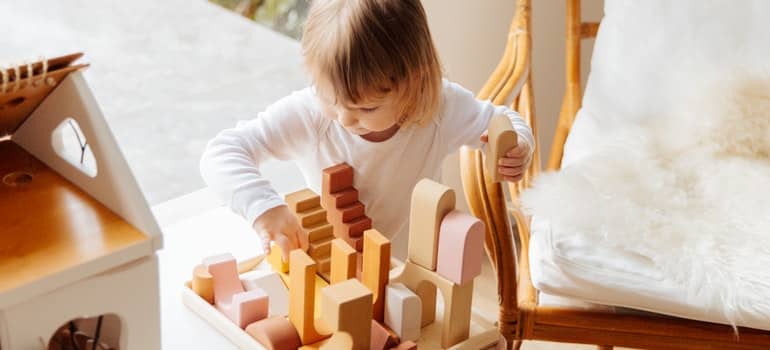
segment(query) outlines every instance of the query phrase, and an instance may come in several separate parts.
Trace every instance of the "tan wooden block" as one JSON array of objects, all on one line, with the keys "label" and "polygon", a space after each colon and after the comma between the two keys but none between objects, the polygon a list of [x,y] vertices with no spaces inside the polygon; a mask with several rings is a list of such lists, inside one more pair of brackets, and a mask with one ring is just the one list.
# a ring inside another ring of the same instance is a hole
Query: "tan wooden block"
[{"label": "tan wooden block", "polygon": [[[407,260],[402,271],[391,279],[390,283],[402,283],[408,288],[420,296],[418,289],[420,285],[432,284],[441,292],[444,302],[444,316],[442,324],[441,341],[442,348],[448,348],[467,339],[469,334],[471,315],[471,307],[473,292],[473,280],[461,285],[456,284],[432,271]],[[421,303],[426,304],[424,298]]]},{"label": "tan wooden block", "polygon": [[333,226],[327,222],[322,222],[324,223],[319,223],[315,225],[309,225],[309,227],[304,228],[307,233],[309,242],[326,239],[326,238],[333,237]]},{"label": "tan wooden block", "polygon": [[492,180],[498,182],[503,179],[498,170],[498,166],[499,159],[516,146],[518,141],[518,136],[513,127],[509,118],[503,115],[496,115],[490,120],[488,130],[488,149],[486,161],[486,170]]},{"label": "tan wooden block", "polygon": [[356,259],[356,250],[348,244],[343,239],[334,239],[331,244],[331,265],[330,284],[335,284],[356,277],[356,268],[357,264]]},{"label": "tan wooden block", "polygon": [[421,299],[421,327],[427,326],[435,321],[437,293],[437,289],[435,285],[428,283],[420,284],[414,292]]},{"label": "tan wooden block", "polygon": [[418,349],[416,343],[412,341],[408,341],[400,343],[397,347],[396,347],[391,350],[416,350]]},{"label": "tan wooden block", "polygon": [[372,222],[371,218],[365,216],[356,219],[350,222],[343,224],[347,226],[347,237],[361,237],[364,231],[372,228]]},{"label": "tan wooden block", "polygon": [[246,327],[245,331],[268,350],[293,350],[299,348],[302,344],[296,329],[285,317],[279,316],[273,316],[268,318],[255,322]]},{"label": "tan wooden block", "polygon": [[193,291],[198,295],[205,300],[210,304],[214,304],[214,284],[212,275],[208,272],[208,268],[201,264],[194,267],[192,282],[191,285]]},{"label": "tan wooden block", "polygon": [[303,212],[297,214],[300,223],[303,228],[307,228],[316,226],[320,224],[326,223],[327,215],[326,210],[319,206],[319,207]]},{"label": "tan wooden block", "polygon": [[315,259],[326,258],[330,257],[331,251],[331,243],[334,238],[330,236],[323,239],[316,240],[314,241],[310,241],[309,245],[308,254]]},{"label": "tan wooden block", "polygon": [[271,246],[271,251],[267,258],[269,264],[270,264],[274,271],[282,273],[289,273],[289,262],[284,261],[282,256],[281,249],[277,245],[273,244]]},{"label": "tan wooden block", "polygon": [[316,326],[316,330],[325,337],[327,337],[332,333],[328,330],[323,329],[323,327],[319,327],[319,319],[318,317],[321,313],[321,306],[320,299],[322,295],[321,290],[329,285],[328,281],[325,280],[317,273],[315,277],[315,289],[314,318],[314,323]]},{"label": "tan wooden block", "polygon": [[303,344],[307,344],[314,343],[324,338],[315,328],[314,318],[315,312],[316,279],[320,278],[316,276],[316,264],[311,257],[301,250],[297,249],[291,252],[289,272],[289,320],[295,327]]},{"label": "tan wooden block", "polygon": [[455,209],[455,191],[446,186],[428,179],[423,179],[417,183],[412,193],[411,201],[408,252],[408,260],[430,270],[436,270],[436,264],[440,223],[446,214]]},{"label": "tan wooden block", "polygon": [[317,271],[318,273],[325,272],[330,272],[331,268],[331,260],[330,255],[326,257],[321,259],[317,259],[316,261],[318,266]]},{"label": "tan wooden block", "polygon": [[363,251],[363,261],[362,282],[373,294],[373,319],[379,322],[383,322],[384,314],[385,288],[388,282],[391,253],[391,245],[390,241],[375,229],[365,231],[363,239],[364,244]]},{"label": "tan wooden block", "polygon": [[327,328],[335,333],[342,332],[349,334],[352,339],[352,350],[368,350],[371,344],[372,298],[372,292],[357,280],[351,279],[327,287],[322,289],[321,308],[321,321]]},{"label": "tan wooden block", "polygon": [[353,179],[354,173],[353,168],[346,163],[342,163],[325,169],[323,169],[322,182],[322,194],[326,195],[348,189],[353,187]]},{"label": "tan wooden block", "polygon": [[357,189],[351,187],[347,189],[337,192],[331,193],[329,196],[330,203],[329,207],[334,208],[342,208],[350,205],[355,203],[359,201],[359,194]]},{"label": "tan wooden block", "polygon": [[320,200],[320,196],[308,188],[285,195],[285,200],[290,210],[295,213],[299,213],[304,212],[308,210],[316,208],[321,206]]}]

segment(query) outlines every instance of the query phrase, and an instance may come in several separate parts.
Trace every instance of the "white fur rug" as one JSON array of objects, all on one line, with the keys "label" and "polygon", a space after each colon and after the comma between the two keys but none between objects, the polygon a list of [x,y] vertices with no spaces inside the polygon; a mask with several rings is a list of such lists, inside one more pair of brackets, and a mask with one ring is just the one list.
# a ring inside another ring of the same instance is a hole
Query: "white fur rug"
[{"label": "white fur rug", "polygon": [[707,309],[721,311],[733,324],[741,322],[740,314],[750,313],[762,319],[770,317],[770,79],[735,79],[713,89],[713,93],[694,100],[685,111],[674,111],[668,116],[656,116],[644,125],[632,125],[615,128],[602,139],[591,155],[577,160],[557,173],[544,174],[537,180],[533,189],[522,194],[522,204],[530,214],[549,221],[555,231],[573,233],[590,239],[598,245],[627,250],[647,257],[669,278],[685,287],[690,301]]}]

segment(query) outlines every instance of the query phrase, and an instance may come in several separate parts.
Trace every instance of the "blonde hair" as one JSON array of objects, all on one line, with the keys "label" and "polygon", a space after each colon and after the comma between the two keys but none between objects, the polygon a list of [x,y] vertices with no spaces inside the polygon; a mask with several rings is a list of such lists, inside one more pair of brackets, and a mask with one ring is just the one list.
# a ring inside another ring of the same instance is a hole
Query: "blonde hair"
[{"label": "blonde hair", "polygon": [[314,0],[311,6],[302,39],[302,48],[306,66],[316,82],[320,79],[328,79],[334,89],[334,96],[355,104],[366,98],[383,95],[395,90],[402,106],[401,115],[401,125],[422,124],[433,119],[437,115],[440,103],[442,79],[441,66],[430,33],[425,12],[419,0]]}]

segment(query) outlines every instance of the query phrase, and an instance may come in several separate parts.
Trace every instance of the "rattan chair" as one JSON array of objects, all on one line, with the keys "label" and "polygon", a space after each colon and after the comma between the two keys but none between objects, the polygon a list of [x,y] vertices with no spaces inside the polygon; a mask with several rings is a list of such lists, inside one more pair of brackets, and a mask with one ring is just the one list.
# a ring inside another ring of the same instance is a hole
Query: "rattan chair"
[{"label": "rattan chair", "polygon": [[[505,183],[512,201],[506,204],[503,185],[489,181],[480,150],[465,148],[461,151],[461,163],[463,187],[472,213],[483,220],[488,228],[485,245],[492,265],[497,275],[499,299],[499,328],[506,349],[519,348],[524,340],[537,340],[572,343],[598,344],[600,349],[610,349],[614,346],[655,349],[770,349],[770,332],[739,327],[739,338],[730,326],[653,314],[619,314],[615,312],[538,306],[538,293],[530,279],[528,254],[530,220],[516,204],[519,192],[529,186],[540,170],[540,157],[536,149],[532,164],[521,182],[514,184]],[[477,96],[483,99],[489,99],[498,104],[509,104],[525,118],[536,133],[536,124],[530,65],[531,59],[531,0],[519,0],[515,17],[512,22],[505,52],[499,65]],[[580,46],[582,39],[595,37],[600,23],[585,23],[580,20],[580,0],[567,0],[566,31],[566,90],[547,168],[552,171],[559,169],[565,141],[581,102]],[[518,243],[513,236],[518,233]]]}]

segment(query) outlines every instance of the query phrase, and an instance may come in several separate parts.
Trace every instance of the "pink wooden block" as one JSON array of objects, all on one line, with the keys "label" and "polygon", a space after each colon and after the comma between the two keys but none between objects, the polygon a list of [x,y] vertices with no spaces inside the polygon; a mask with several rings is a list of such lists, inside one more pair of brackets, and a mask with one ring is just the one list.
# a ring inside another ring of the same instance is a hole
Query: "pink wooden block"
[{"label": "pink wooden block", "polygon": [[483,222],[468,214],[456,210],[447,214],[441,222],[437,258],[437,272],[442,276],[458,284],[463,284],[472,280],[481,273],[481,265],[484,253],[483,249],[485,230]]},{"label": "pink wooden block", "polygon": [[249,324],[267,317],[268,311],[268,297],[265,291],[259,288],[249,291],[244,291],[237,272],[237,265],[234,257],[230,254],[222,254],[204,259],[203,263],[213,277],[215,305],[222,313],[240,327],[244,328]]}]

